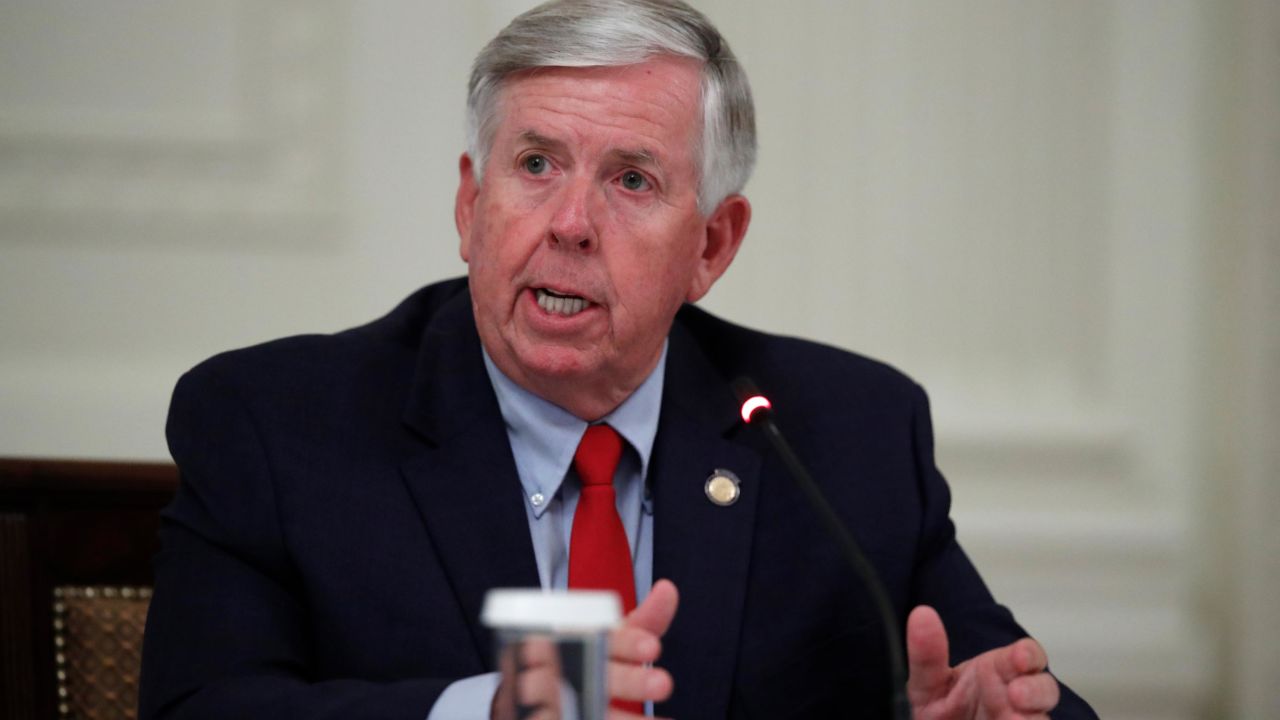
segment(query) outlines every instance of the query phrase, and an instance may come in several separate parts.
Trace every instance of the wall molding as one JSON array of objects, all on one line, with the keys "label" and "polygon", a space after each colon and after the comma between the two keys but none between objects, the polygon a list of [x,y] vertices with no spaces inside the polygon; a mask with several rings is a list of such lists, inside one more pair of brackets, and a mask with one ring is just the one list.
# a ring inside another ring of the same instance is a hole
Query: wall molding
[{"label": "wall molding", "polygon": [[[234,2],[223,16],[233,26],[216,29],[234,36],[233,56],[217,60],[234,68],[236,104],[210,118],[199,118],[158,100],[154,107],[86,109],[74,98],[36,108],[11,107],[0,113],[0,150],[7,160],[0,166],[0,236],[47,243],[80,238],[131,239],[135,242],[165,242],[191,234],[270,242],[291,237],[312,240],[333,235],[342,218],[341,145],[343,26],[338,3],[292,1],[266,4]],[[164,57],[155,57],[155,84],[186,79],[165,77]]]}]

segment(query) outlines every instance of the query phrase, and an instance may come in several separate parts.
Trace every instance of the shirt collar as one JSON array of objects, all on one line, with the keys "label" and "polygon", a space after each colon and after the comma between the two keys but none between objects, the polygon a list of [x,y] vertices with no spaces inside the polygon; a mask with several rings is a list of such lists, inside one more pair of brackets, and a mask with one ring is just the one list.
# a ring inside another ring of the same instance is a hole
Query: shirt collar
[{"label": "shirt collar", "polygon": [[[483,357],[486,371],[494,389],[506,427],[518,473],[527,499],[539,495],[548,500],[556,494],[572,462],[574,454],[588,423],[520,386],[504,374],[484,350]],[[615,409],[599,421],[611,425],[636,451],[640,460],[640,480],[646,478],[658,426],[668,347],[665,340],[658,363],[637,389]],[[545,500],[532,509],[539,517],[548,505]]]}]

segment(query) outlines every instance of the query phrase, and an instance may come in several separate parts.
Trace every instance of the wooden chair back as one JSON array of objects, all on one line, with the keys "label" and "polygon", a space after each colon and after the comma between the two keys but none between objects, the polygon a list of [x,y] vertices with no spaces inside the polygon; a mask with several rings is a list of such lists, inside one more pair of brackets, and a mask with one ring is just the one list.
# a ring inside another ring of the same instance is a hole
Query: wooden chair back
[{"label": "wooden chair back", "polygon": [[0,717],[15,719],[91,718],[97,720],[135,717],[142,630],[152,582],[151,561],[158,549],[159,510],[170,501],[177,483],[177,469],[170,463],[98,462],[0,458]]}]

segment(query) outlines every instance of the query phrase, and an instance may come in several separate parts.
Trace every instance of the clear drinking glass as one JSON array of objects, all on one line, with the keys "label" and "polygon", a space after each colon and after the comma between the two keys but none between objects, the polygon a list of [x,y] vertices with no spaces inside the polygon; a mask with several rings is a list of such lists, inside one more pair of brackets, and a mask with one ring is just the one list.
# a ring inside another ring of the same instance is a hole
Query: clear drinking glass
[{"label": "clear drinking glass", "polygon": [[482,621],[494,631],[496,659],[503,678],[494,703],[494,718],[513,720],[534,716],[556,720],[604,720],[608,702],[606,669],[608,633],[621,621],[621,609],[618,597],[612,592],[575,590],[565,591],[545,591],[534,589],[494,589],[487,594],[481,616]]}]

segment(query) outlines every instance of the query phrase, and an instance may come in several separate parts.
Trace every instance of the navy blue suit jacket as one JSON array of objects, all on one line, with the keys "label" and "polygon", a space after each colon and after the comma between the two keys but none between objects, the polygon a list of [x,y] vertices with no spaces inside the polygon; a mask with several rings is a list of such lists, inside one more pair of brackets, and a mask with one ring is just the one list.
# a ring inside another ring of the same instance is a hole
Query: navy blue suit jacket
[{"label": "navy blue suit jacket", "polygon": [[[465,279],[424,287],[381,320],[336,335],[295,337],[217,356],[185,374],[175,389],[166,433],[183,482],[164,516],[155,590],[146,630],[141,698],[142,718],[425,718],[436,697],[454,679],[494,670],[490,635],[477,621],[488,588],[539,584],[522,495],[500,412],[485,372]],[[917,385],[885,365],[821,345],[748,331],[686,306],[672,328],[660,422],[649,477],[654,505],[654,577],[674,580],[682,597],[660,661],[675,677],[675,695],[657,711],[683,719],[884,717],[888,694],[884,640],[868,594],[849,570],[758,431],[741,423],[729,380],[747,374],[774,399],[777,419],[880,573],[901,619],[914,604],[930,603],[943,615],[956,661],[1026,634],[992,598],[954,538],[947,486],[935,468],[926,397]],[[728,508],[705,498],[704,481],[715,468],[731,469],[741,480],[741,500]],[[1093,717],[1068,691],[1060,717]]]}]

